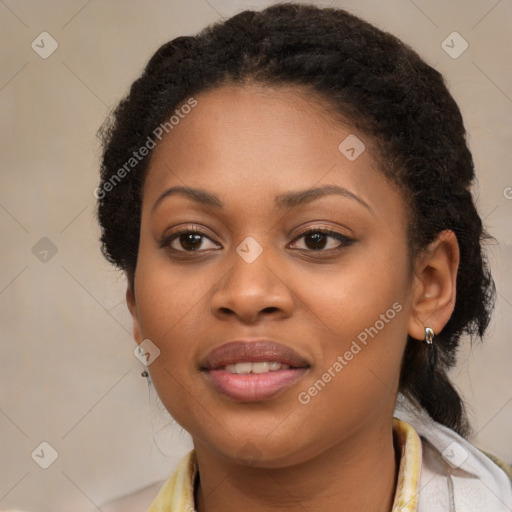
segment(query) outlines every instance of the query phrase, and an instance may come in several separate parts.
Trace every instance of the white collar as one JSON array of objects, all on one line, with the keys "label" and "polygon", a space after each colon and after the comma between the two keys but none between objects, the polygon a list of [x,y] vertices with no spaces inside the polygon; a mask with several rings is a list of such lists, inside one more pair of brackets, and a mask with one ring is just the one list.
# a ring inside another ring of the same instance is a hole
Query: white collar
[{"label": "white collar", "polygon": [[423,454],[417,512],[512,512],[512,485],[504,471],[500,468],[486,455],[451,429],[432,420],[425,411],[399,393],[394,416],[408,423],[416,430],[422,441]]}]

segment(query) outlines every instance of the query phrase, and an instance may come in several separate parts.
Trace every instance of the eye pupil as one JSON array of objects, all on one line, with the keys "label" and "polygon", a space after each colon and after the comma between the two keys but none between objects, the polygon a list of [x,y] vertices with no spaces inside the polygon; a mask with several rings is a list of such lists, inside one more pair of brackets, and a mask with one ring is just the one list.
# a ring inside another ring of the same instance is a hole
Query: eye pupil
[{"label": "eye pupil", "polygon": [[200,247],[202,240],[202,235],[192,233],[188,233],[180,236],[180,242],[183,248],[187,250],[196,250]]},{"label": "eye pupil", "polygon": [[[325,234],[321,233],[312,233],[314,234],[310,234],[305,237],[305,243],[308,248],[312,250],[317,250],[325,248],[327,236]],[[312,241],[312,244],[308,244],[308,240]]]}]

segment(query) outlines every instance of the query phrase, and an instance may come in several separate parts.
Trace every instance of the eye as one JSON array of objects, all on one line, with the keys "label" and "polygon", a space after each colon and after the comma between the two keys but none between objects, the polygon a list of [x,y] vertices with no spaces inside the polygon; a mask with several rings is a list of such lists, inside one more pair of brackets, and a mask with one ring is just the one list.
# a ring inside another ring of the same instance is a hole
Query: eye
[{"label": "eye", "polygon": [[[164,237],[159,244],[161,248],[168,248],[175,252],[188,253],[215,249],[219,249],[220,244],[200,230],[193,226],[184,228]],[[298,243],[296,242],[304,238],[303,247],[291,247],[300,250],[322,252],[334,251],[350,245],[354,240],[334,230],[317,228],[306,231],[297,237],[290,246]]]},{"label": "eye", "polygon": [[354,240],[338,232],[328,229],[320,229],[311,229],[303,233],[294,240],[294,244],[297,240],[304,239],[304,247],[297,247],[297,249],[311,251],[336,250],[354,243]]},{"label": "eye", "polygon": [[[192,252],[201,250],[218,249],[218,243],[214,242],[211,238],[201,231],[194,227],[187,227],[164,237],[160,242],[160,247],[163,248],[167,247],[174,251],[181,252]],[[206,241],[211,242],[209,247]]]}]

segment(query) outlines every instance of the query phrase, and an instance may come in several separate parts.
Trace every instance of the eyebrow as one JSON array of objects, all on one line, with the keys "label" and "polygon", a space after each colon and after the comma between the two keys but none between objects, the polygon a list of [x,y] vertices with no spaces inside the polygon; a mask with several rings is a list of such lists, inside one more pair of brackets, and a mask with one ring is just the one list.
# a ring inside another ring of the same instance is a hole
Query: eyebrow
[{"label": "eyebrow", "polygon": [[[304,205],[321,198],[330,195],[340,195],[356,201],[357,202],[373,213],[373,209],[362,199],[353,193],[346,189],[335,185],[324,185],[324,186],[283,193],[275,197],[275,204],[280,209],[289,208],[293,208]],[[155,202],[152,209],[152,213],[164,199],[174,195],[180,195],[198,203],[218,209],[222,208],[224,205],[220,198],[214,194],[203,189],[184,186],[175,186],[164,191]]]}]

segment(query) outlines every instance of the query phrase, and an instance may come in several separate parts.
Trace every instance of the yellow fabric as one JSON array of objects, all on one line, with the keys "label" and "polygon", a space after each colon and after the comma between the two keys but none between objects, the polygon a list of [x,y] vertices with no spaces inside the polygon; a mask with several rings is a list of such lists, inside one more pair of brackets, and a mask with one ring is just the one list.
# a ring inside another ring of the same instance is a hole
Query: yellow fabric
[{"label": "yellow fabric", "polygon": [[407,423],[396,418],[393,418],[393,430],[397,447],[401,452],[396,491],[393,505],[392,512],[416,512],[418,505],[418,496],[422,459],[422,447],[420,438],[412,426]]},{"label": "yellow fabric", "polygon": [[172,476],[167,481],[162,488],[147,512],[195,512],[194,501],[194,483],[197,472],[197,468],[194,449],[182,459]]},{"label": "yellow fabric", "polygon": [[[397,448],[400,452],[400,460],[396,492],[392,512],[416,512],[418,504],[418,491],[421,468],[421,441],[415,430],[408,424],[394,417],[393,422],[393,431]],[[194,450],[191,450],[182,460],[173,474],[161,489],[155,500],[147,512],[191,512],[195,511],[194,502],[194,484],[197,473],[197,467]]]}]

